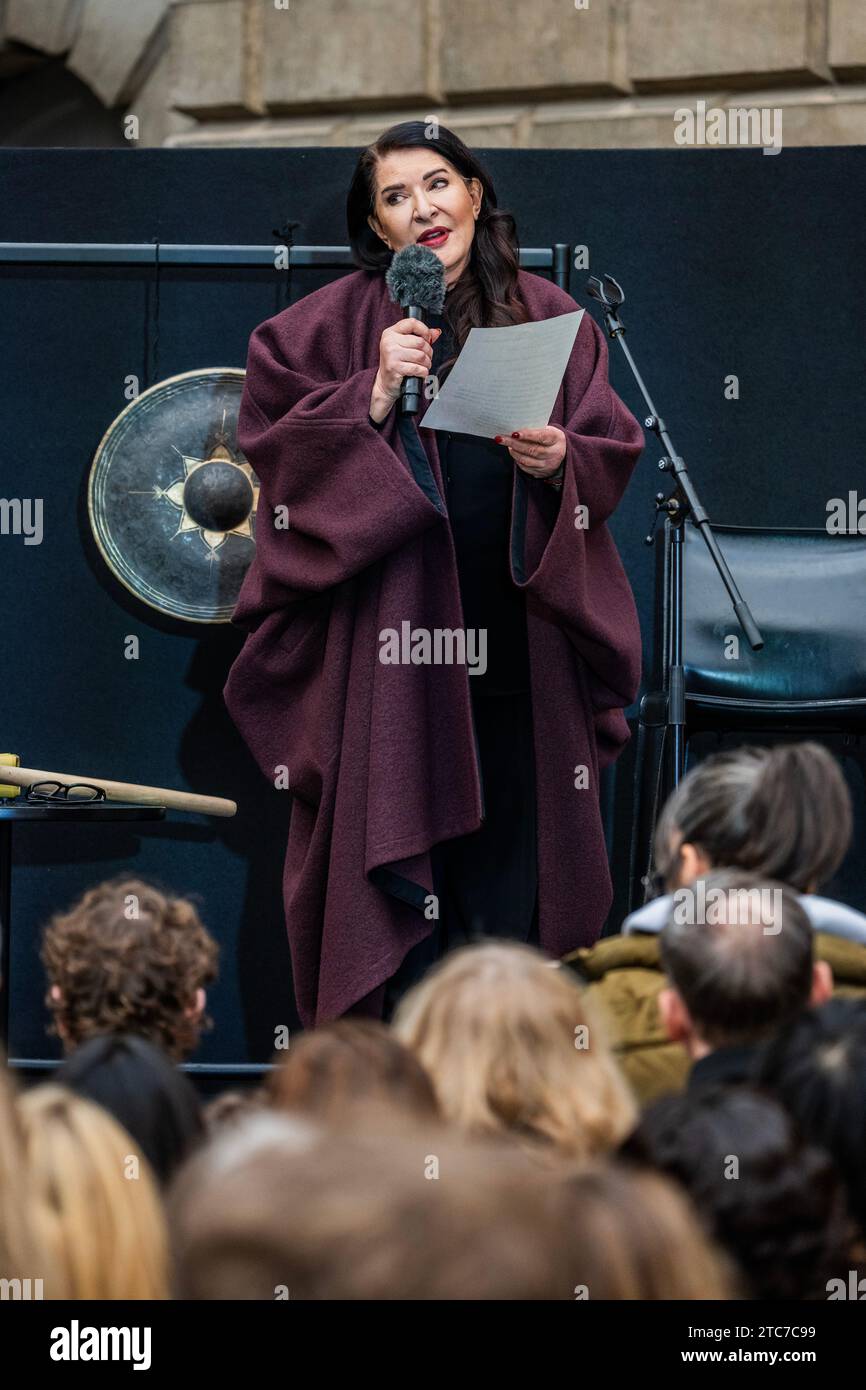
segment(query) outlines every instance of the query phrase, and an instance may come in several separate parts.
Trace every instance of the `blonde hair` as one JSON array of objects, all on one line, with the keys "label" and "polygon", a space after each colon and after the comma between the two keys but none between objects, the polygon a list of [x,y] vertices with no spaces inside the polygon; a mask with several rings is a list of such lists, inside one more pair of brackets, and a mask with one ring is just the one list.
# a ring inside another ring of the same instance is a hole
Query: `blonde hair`
[{"label": "blonde hair", "polygon": [[102,1108],[55,1084],[43,1084],[22,1095],[18,1103],[28,1166],[34,1193],[36,1226],[44,1243],[67,1274],[68,1298],[97,1300],[160,1299],[168,1297],[168,1246],[165,1220],[156,1183],[146,1160],[125,1130]]},{"label": "blonde hair", "polygon": [[637,1113],[635,1101],[616,1064],[601,1023],[574,976],[529,946],[502,941],[462,947],[448,954],[398,1005],[392,1027],[430,1072],[444,1117],[469,1133],[490,1136],[508,1133],[536,1152],[582,1160],[613,1149],[633,1127]]},{"label": "blonde hair", "polygon": [[0,1053],[0,1278],[13,1281],[41,1280],[45,1297],[62,1298],[67,1296],[65,1284],[58,1270],[53,1268],[38,1240],[34,1227],[33,1200],[24,1147],[24,1140],[15,1106],[16,1098],[14,1083],[7,1069],[5,1057]]}]

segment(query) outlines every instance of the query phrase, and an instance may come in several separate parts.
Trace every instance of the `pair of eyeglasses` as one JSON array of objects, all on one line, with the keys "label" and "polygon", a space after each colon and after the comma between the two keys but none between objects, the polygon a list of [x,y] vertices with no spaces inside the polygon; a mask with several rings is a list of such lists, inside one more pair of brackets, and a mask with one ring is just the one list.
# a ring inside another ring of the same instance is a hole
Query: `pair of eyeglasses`
[{"label": "pair of eyeglasses", "polygon": [[64,784],[54,781],[43,781],[32,784],[28,787],[25,799],[29,801],[47,801],[51,800],[76,801],[106,801],[106,794],[103,788],[84,783]]}]

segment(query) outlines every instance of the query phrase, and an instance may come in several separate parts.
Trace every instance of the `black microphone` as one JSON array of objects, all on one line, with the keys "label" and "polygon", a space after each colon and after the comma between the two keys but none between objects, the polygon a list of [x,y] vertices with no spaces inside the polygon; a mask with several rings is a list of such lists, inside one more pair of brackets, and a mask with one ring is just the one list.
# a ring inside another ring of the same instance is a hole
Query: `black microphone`
[{"label": "black microphone", "polygon": [[[386,276],[386,284],[393,301],[400,306],[404,316],[418,319],[426,324],[428,311],[440,315],[444,306],[446,290],[444,264],[431,250],[417,244],[410,244],[394,255]],[[400,396],[400,410],[403,415],[416,415],[420,410],[422,378],[415,376],[403,377]]]}]

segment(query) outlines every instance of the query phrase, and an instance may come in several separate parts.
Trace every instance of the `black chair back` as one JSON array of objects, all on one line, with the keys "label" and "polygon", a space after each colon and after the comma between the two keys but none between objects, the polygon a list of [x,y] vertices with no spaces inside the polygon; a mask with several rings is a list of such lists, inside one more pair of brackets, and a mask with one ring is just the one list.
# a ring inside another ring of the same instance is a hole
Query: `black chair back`
[{"label": "black chair back", "polygon": [[[718,543],[764,637],[764,648],[754,653],[739,627],[728,596],[698,530],[688,521],[683,533],[683,647],[686,717],[686,766],[690,738],[708,733],[729,744],[732,733],[744,739],[813,738],[826,743],[836,754],[854,757],[866,779],[866,534],[833,535],[822,529],[713,526]],[[665,660],[671,621],[671,526],[667,521],[657,571],[657,623],[654,671],[640,709],[636,740],[630,850],[628,906],[632,909],[645,900],[654,826],[670,788],[665,755]]]},{"label": "black chair back", "polygon": [[764,649],[754,653],[743,635],[709,554],[695,527],[686,522],[684,533],[684,630],[685,684],[689,705],[721,714],[729,706],[767,717],[802,713],[852,715],[855,719],[866,714],[866,535],[831,536],[825,530],[713,527],[719,545],[763,635]]}]

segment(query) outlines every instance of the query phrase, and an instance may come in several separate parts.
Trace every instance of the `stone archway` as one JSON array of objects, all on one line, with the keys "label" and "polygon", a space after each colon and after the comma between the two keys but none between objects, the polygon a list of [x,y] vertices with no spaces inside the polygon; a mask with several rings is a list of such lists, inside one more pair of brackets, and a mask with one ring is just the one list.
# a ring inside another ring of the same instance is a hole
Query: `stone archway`
[{"label": "stone archway", "polygon": [[[85,126],[94,145],[161,144],[167,135],[195,123],[171,109],[168,100],[168,23],[172,0],[136,0],[131,4],[117,4],[117,0],[0,0],[0,84],[7,86],[14,81],[30,108],[23,123],[22,144],[81,144],[88,142],[83,138],[76,138],[76,121]],[[44,96],[46,139],[27,138],[27,124],[34,121],[33,90]],[[3,138],[6,144],[15,144],[15,122],[7,111]],[[132,136],[123,120],[129,113],[139,118]],[[64,108],[73,124],[59,131]],[[86,100],[78,85],[83,84],[96,101]],[[70,138],[57,138],[51,128],[57,123],[59,132]],[[98,119],[100,106],[105,113],[105,122]]]}]

